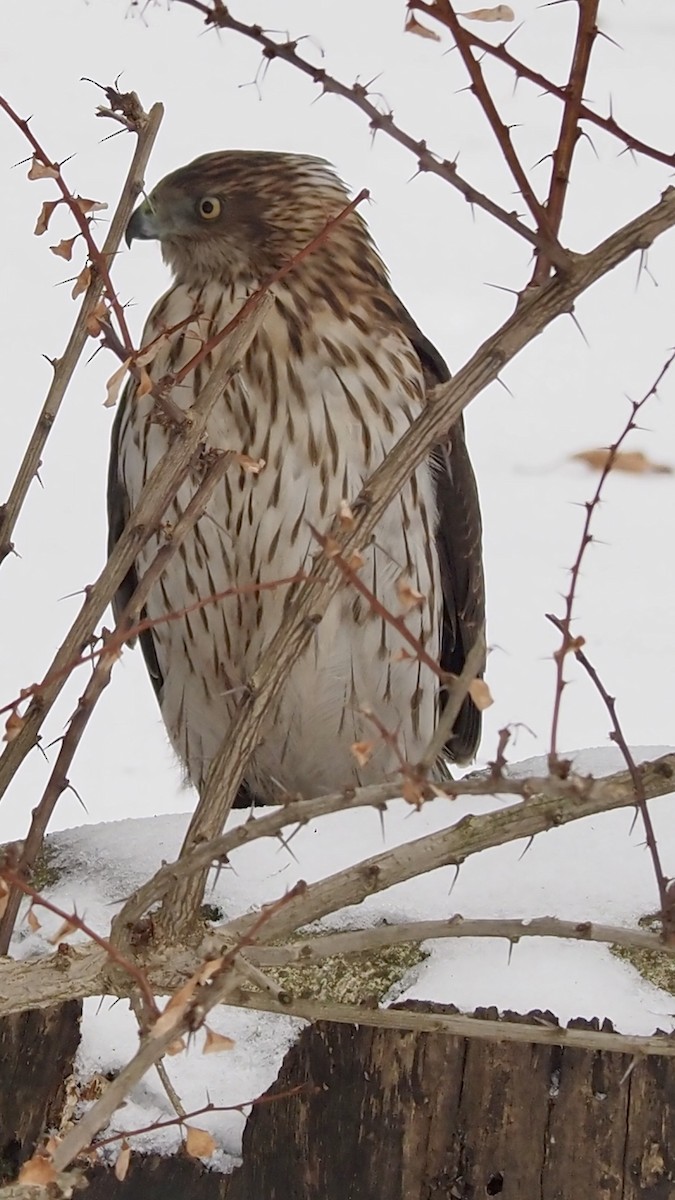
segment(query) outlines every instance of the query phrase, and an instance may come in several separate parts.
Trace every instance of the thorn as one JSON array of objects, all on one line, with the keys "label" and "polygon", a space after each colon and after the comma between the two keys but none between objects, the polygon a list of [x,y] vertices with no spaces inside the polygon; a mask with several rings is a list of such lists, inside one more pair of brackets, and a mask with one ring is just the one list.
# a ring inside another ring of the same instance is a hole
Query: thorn
[{"label": "thorn", "polygon": [[580,334],[586,345],[586,346],[590,348],[590,345],[586,336],[573,310],[569,314],[575,326]]}]

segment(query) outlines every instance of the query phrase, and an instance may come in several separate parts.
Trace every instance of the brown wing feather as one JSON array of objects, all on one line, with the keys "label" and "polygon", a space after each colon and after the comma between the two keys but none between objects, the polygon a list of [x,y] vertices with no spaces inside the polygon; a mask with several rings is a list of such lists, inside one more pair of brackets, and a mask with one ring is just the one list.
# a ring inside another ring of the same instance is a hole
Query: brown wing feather
[{"label": "brown wing feather", "polygon": [[[119,474],[119,455],[118,450],[121,425],[125,418],[127,405],[134,401],[129,389],[134,385],[129,384],[125,389],[113,423],[107,485],[108,537],[108,553],[111,553],[123,530],[130,513],[128,495]],[[145,630],[140,634],[139,639],[149,675],[156,694],[160,700],[163,680],[157,657],[152,630]],[[118,619],[131,597],[138,583],[137,572],[131,567],[113,599],[112,607],[116,619]]]},{"label": "brown wing feather", "polygon": [[[485,626],[485,599],[482,557],[482,526],[477,485],[466,445],[463,420],[461,416],[452,428],[448,441],[434,449],[430,456],[436,488],[438,523],[436,538],[444,599],[444,615],[440,663],[444,670],[456,675],[462,671],[468,652]],[[468,696],[460,711],[451,739],[445,746],[452,761],[465,762],[474,757],[480,740],[481,714]],[[406,330],[421,361],[428,389],[450,379],[450,373],[442,357],[417,326],[410,314],[401,306]]]}]

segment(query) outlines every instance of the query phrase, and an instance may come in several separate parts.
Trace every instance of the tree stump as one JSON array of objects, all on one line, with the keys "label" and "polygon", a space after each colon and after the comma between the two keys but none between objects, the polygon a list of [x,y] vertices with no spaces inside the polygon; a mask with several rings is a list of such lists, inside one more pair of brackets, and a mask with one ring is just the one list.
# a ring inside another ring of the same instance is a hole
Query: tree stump
[{"label": "tree stump", "polygon": [[27,1011],[0,1019],[0,1183],[14,1178],[21,1164],[30,1157],[42,1133],[51,1125],[57,1125],[65,1096],[65,1081],[71,1073],[80,1035],[81,1002],[72,1001],[62,1005],[44,1009]]}]

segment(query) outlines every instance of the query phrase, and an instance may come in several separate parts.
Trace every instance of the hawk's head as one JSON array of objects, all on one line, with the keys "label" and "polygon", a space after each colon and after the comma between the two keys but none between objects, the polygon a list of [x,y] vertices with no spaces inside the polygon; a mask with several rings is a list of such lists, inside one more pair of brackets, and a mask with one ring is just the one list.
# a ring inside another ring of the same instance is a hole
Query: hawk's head
[{"label": "hawk's head", "polygon": [[[326,161],[315,157],[285,153],[249,151],[225,151],[205,155],[165,177],[134,212],[126,230],[127,244],[135,238],[160,240],[163,257],[180,281],[193,282],[217,278],[224,282],[260,280],[287,261],[312,239],[330,217],[334,217],[349,200],[347,190]],[[353,212],[329,241],[333,271],[342,252],[361,260],[373,253],[364,222]]]}]

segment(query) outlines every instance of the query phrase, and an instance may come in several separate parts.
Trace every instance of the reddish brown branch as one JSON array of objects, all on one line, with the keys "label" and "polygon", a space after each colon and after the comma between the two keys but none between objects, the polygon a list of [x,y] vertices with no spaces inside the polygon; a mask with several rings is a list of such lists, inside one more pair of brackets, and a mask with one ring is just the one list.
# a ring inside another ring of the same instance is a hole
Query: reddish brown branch
[{"label": "reddish brown branch", "polygon": [[60,163],[51,160],[32,131],[28,120],[21,119],[6,99],[0,95],[0,106],[24,136],[32,147],[34,158],[47,168],[55,172],[53,177],[57,187],[61,194],[61,201],[67,205],[85,241],[90,262],[103,283],[105,294],[117,320],[123,344],[128,354],[133,355],[133,344],[127,325],[123,307],[117,297],[112,282],[106,257],[100,250],[93,237],[91,229],[91,218],[87,217],[80,204],[80,198],[74,196],[63,178]]},{"label": "reddish brown branch", "polygon": [[[495,45],[466,27],[464,34],[469,43],[512,69],[517,77],[525,79],[541,90],[564,102],[568,99],[566,86],[557,85],[542,74],[512,55],[507,48],[506,41]],[[625,147],[661,163],[675,170],[675,155],[659,149],[641,140],[617,123],[613,116],[604,116],[597,113],[582,101],[578,104],[580,120],[588,121],[623,143]],[[428,3],[423,0],[408,0],[408,8],[426,13],[429,17],[442,21],[438,7],[435,2]]]},{"label": "reddish brown branch", "polygon": [[230,1105],[217,1105],[210,1102],[198,1109],[173,1118],[155,1122],[146,1126],[120,1132],[99,1140],[82,1150],[82,1154],[90,1154],[110,1144],[174,1126],[181,1126],[187,1121],[209,1113],[232,1112],[242,1112],[249,1107],[258,1107],[302,1094],[307,1094],[313,1089],[313,1085],[307,1082],[271,1094],[265,1093],[250,1100]]},{"label": "reddish brown branch", "polygon": [[159,1014],[149,982],[142,970],[107,939],[101,936],[92,928],[75,912],[68,912],[44,897],[24,878],[20,868],[16,869],[0,864],[0,878],[31,899],[32,905],[41,907],[61,918],[66,926],[79,930],[104,950],[111,961],[125,971],[137,984],[150,1010],[156,1018]]},{"label": "reddish brown branch", "polygon": [[[552,229],[556,235],[560,229],[569,182],[571,165],[580,130],[579,126],[580,112],[592,49],[597,32],[596,20],[599,0],[579,0],[579,16],[576,39],[569,79],[565,92],[565,104],[558,141],[554,153],[549,195],[546,207]],[[550,271],[550,261],[548,255],[538,254],[532,283],[540,284],[548,278]]]},{"label": "reddish brown branch", "polygon": [[577,589],[582,563],[586,550],[593,540],[590,529],[595,512],[600,503],[605,484],[615,464],[617,455],[626,437],[636,428],[635,417],[651,397],[655,395],[663,379],[675,361],[675,350],[665,362],[650,388],[639,401],[631,402],[631,411],[624,427],[616,441],[610,446],[593,497],[585,503],[585,517],[577,554],[571,569],[570,586],[564,600],[564,614],[562,618],[550,618],[562,634],[561,644],[553,655],[556,666],[556,675],[549,752],[548,758],[550,771],[554,773],[566,770],[566,765],[559,762],[557,745],[562,696],[565,684],[564,675],[564,661],[568,651],[580,649],[579,643],[572,637],[571,628]]},{"label": "reddish brown branch", "polygon": [[260,26],[239,21],[232,16],[221,0],[213,0],[212,4],[199,0],[178,0],[202,14],[207,25],[215,28],[231,30],[261,45],[265,61],[279,59],[294,67],[321,87],[323,93],[337,95],[350,102],[366,115],[373,133],[381,131],[415,155],[420,172],[429,172],[442,178],[461,194],[468,203],[483,210],[516,233],[537,249],[545,251],[545,243],[539,233],[525,225],[515,212],[509,212],[475,187],[458,173],[456,163],[433,153],[424,139],[415,139],[395,122],[392,112],[383,112],[370,100],[367,87],[357,82],[350,87],[321,68],[316,67],[297,53],[297,41],[289,40],[278,42],[268,36]]},{"label": "reddish brown branch", "polygon": [[[609,714],[612,724],[610,737],[618,746],[628,769],[635,792],[636,804],[641,816],[645,829],[646,842],[652,859],[659,894],[661,909],[664,919],[669,909],[668,880],[665,876],[662,868],[653,826],[648,809],[643,781],[620,724],[616,708],[616,698],[610,695],[601,680],[597,671],[581,648],[574,648],[574,655],[591,679],[602,699]],[[549,621],[564,634],[564,626],[561,620],[552,614],[546,614]]]},{"label": "reddish brown branch", "polygon": [[399,634],[411,647],[414,652],[411,656],[429,668],[441,681],[446,682],[450,677],[426,651],[419,639],[414,636],[407,627],[402,616],[397,616],[386,607],[363,581],[334,543],[334,539],[323,534],[310,524],[310,530],[328,558],[334,562],[350,585],[364,597],[373,613],[380,617],[396,630]]},{"label": "reddish brown branch", "polygon": [[493,131],[512,175],[536,223],[538,232],[546,249],[547,259],[563,271],[568,264],[568,256],[558,241],[557,234],[559,226],[555,224],[553,217],[539,201],[515,150],[509,129],[502,120],[485,81],[480,64],[472,53],[471,44],[466,31],[459,21],[450,0],[437,0],[433,13],[444,23],[454,36],[457,47],[471,79],[471,89],[478,100]]}]

